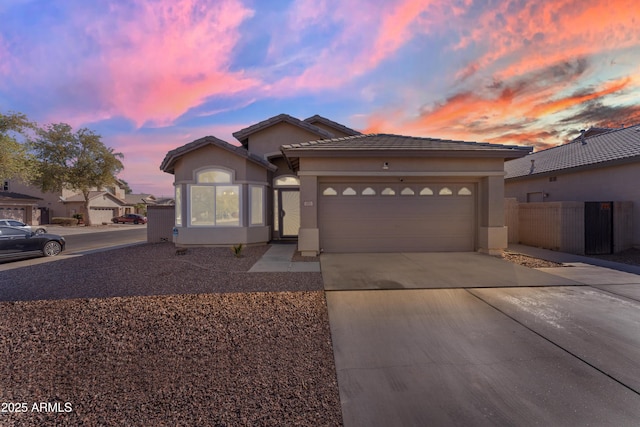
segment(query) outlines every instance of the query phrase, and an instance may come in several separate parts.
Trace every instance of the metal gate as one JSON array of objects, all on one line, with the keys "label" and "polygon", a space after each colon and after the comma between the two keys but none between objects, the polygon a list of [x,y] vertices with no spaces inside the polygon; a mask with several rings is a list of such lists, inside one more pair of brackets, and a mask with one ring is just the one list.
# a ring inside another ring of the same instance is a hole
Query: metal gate
[{"label": "metal gate", "polygon": [[611,254],[613,251],[613,202],[585,202],[585,254]]}]

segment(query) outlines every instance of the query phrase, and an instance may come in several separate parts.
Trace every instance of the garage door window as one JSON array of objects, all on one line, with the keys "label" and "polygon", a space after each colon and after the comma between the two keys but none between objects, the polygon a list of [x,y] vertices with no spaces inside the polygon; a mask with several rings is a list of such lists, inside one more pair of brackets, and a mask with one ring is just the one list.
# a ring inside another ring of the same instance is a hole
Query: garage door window
[{"label": "garage door window", "polygon": [[471,190],[466,187],[462,187],[458,192],[457,194],[463,196],[467,196],[472,195],[472,194]]},{"label": "garage door window", "polygon": [[352,196],[357,195],[357,193],[352,187],[348,187],[342,191],[342,195],[347,196]]},{"label": "garage door window", "polygon": [[441,195],[448,196],[453,194],[452,190],[447,187],[443,187],[439,192],[438,194]]},{"label": "garage door window", "polygon": [[396,194],[394,190],[392,188],[386,187],[381,193],[381,195],[386,196],[392,196]]},{"label": "garage door window", "polygon": [[362,191],[362,195],[367,196],[372,196],[376,195],[376,191],[372,188],[371,187],[367,187]]},{"label": "garage door window", "polygon": [[331,187],[327,187],[327,188],[323,190],[322,195],[325,196],[335,196],[337,195],[337,191],[333,188]]},{"label": "garage door window", "polygon": [[408,187],[404,187],[406,188],[403,188],[400,194],[400,195],[405,196],[411,196],[415,195],[415,194],[414,190]]},{"label": "garage door window", "polygon": [[424,187],[420,192],[419,194],[422,196],[430,196],[434,194],[432,189],[428,187]]}]

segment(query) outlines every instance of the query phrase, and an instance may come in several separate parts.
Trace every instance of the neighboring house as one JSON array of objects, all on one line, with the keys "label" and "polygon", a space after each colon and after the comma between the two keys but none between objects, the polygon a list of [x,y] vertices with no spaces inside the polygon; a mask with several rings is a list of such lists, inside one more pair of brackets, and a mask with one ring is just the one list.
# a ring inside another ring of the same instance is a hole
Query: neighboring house
[{"label": "neighboring house", "polygon": [[602,132],[602,130],[583,132],[581,136],[566,144],[533,153],[525,157],[506,162],[505,193],[506,197],[516,198],[520,202],[546,202],[567,201],[590,202],[633,202],[632,215],[632,234],[633,246],[640,248],[640,124],[629,127]]},{"label": "neighboring house", "polygon": [[507,232],[504,226],[504,160],[526,156],[532,148],[514,146],[379,134],[365,135],[320,116],[301,120],[282,114],[234,133],[242,146],[235,146],[212,136],[205,137],[168,152],[160,167],[163,171],[174,174],[177,245],[222,245],[262,243],[279,239],[297,239],[299,248],[305,256],[323,252],[480,251],[495,253],[507,247]]},{"label": "neighboring house", "polygon": [[[16,180],[5,182],[5,186],[15,192],[29,195],[37,201],[38,214],[33,216],[35,222],[25,221],[30,224],[47,224],[55,217],[71,217],[75,214],[82,213],[83,209],[84,196],[76,191],[65,189],[59,191],[43,192],[37,187]],[[130,202],[134,199],[142,201],[144,199],[153,202],[154,198],[150,195],[125,195],[125,184],[116,180],[116,184],[100,189],[94,189],[90,192],[88,205],[89,209],[90,219],[93,224],[99,224],[103,222],[110,222],[112,217],[136,212],[136,203]],[[36,223],[36,217],[40,219]]]},{"label": "neighboring house", "polygon": [[[39,219],[38,203],[42,200],[39,198],[20,193],[5,191],[0,191],[0,219],[14,219],[29,224],[36,225],[40,224]],[[5,186],[8,188],[8,181]]]}]

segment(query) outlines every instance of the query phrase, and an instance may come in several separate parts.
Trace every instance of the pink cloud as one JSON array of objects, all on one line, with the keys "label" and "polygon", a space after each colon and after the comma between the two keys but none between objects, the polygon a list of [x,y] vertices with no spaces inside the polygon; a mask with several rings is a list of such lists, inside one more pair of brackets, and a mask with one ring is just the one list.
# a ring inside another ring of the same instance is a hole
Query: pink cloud
[{"label": "pink cloud", "polygon": [[[332,22],[341,27],[339,34],[324,49],[316,53],[310,65],[299,75],[285,77],[271,87],[270,93],[275,94],[289,93],[299,90],[310,90],[314,91],[338,88],[354,78],[374,69],[382,62],[390,57],[419,33],[427,33],[433,29],[427,23],[442,22],[439,18],[441,12],[432,7],[439,3],[434,0],[397,0],[380,3],[361,0],[350,1],[326,0],[319,9],[313,9],[314,2],[304,1],[293,10],[302,16],[294,19],[295,27],[307,22]],[[427,20],[425,12],[429,12],[431,19]],[[325,12],[324,16],[317,15],[320,11]]]},{"label": "pink cloud", "polygon": [[[492,69],[498,78],[507,78],[549,66],[565,60],[635,46],[640,42],[640,33],[635,15],[629,11],[636,9],[636,2],[632,0],[559,0],[551,2],[527,2],[518,10],[512,10],[513,6],[512,2],[502,2],[478,16],[467,17],[470,33],[462,38],[456,48],[467,48],[472,46],[482,46],[487,51],[472,63],[476,70]],[[466,68],[459,72],[459,78],[469,73]]]},{"label": "pink cloud", "polygon": [[104,19],[88,25],[87,33],[96,39],[101,47],[101,61],[94,67],[105,73],[101,81],[101,95],[109,113],[115,116],[120,115],[131,119],[139,126],[148,121],[165,125],[212,96],[233,94],[256,86],[259,82],[239,72],[230,71],[229,66],[234,47],[240,36],[239,25],[253,13],[236,0],[210,1],[187,0],[178,2],[168,0],[160,1],[137,1],[133,9],[122,3],[112,2],[110,13]]}]

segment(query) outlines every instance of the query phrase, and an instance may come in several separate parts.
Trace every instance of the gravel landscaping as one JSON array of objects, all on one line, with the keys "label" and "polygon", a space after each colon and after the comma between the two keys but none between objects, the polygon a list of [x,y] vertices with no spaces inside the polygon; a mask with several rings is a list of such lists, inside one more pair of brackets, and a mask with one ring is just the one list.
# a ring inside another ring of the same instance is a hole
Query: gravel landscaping
[{"label": "gravel landscaping", "polygon": [[71,425],[76,426],[114,425],[153,426],[200,425],[206,426],[267,425],[333,426],[342,424],[339,396],[326,306],[320,273],[247,273],[248,268],[267,250],[266,246],[245,248],[242,258],[235,258],[228,248],[194,248],[178,256],[172,244],[147,244],[0,272],[0,356],[4,362],[0,368],[0,401],[6,404],[0,416],[1,426]]}]

